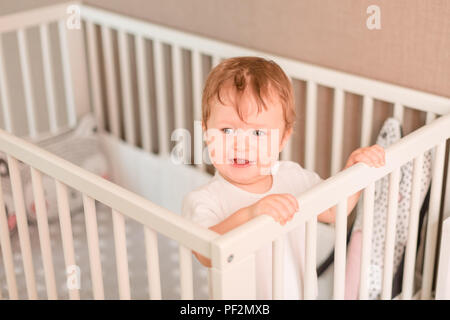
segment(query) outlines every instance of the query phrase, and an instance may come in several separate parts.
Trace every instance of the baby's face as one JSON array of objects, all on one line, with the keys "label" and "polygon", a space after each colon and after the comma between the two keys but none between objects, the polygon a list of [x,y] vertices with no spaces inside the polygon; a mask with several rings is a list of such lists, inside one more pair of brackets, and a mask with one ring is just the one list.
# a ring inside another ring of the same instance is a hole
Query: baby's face
[{"label": "baby's face", "polygon": [[233,101],[228,94],[221,95],[224,105],[217,100],[213,102],[210,117],[207,122],[206,139],[210,158],[215,168],[225,177],[229,180],[239,184],[251,184],[270,174],[270,169],[277,159],[279,154],[290,136],[292,129],[285,133],[285,122],[281,102],[276,94],[271,94],[270,100],[265,101],[268,108],[257,114],[257,106],[255,98],[250,94],[243,94],[238,101],[243,109],[243,118],[245,122],[240,119],[236,110],[233,106]]}]

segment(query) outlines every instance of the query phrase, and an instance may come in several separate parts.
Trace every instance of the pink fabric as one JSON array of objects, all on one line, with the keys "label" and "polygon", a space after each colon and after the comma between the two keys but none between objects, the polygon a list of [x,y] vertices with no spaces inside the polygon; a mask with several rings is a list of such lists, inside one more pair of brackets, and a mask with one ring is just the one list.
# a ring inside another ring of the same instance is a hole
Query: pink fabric
[{"label": "pink fabric", "polygon": [[16,215],[12,215],[8,217],[8,223],[9,231],[11,231],[15,228],[17,223],[16,222]]},{"label": "pink fabric", "polygon": [[346,273],[345,295],[344,298],[346,300],[354,300],[358,299],[358,295],[360,274],[361,253],[362,243],[362,233],[360,229],[352,233],[347,254]]}]

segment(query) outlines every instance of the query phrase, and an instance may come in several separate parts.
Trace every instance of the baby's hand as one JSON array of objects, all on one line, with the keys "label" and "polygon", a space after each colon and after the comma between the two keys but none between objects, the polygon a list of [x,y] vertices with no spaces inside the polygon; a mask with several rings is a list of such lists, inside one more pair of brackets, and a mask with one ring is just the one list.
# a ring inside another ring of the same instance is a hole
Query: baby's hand
[{"label": "baby's hand", "polygon": [[347,161],[345,168],[347,168],[357,163],[362,162],[370,166],[375,167],[379,167],[384,166],[385,162],[385,149],[376,144],[375,145],[368,147],[356,149],[357,150],[353,151]]},{"label": "baby's hand", "polygon": [[250,211],[250,219],[262,214],[266,214],[272,216],[274,220],[278,222],[282,225],[286,224],[286,222],[291,220],[295,212],[299,211],[298,203],[297,199],[293,195],[289,194],[271,194],[261,199],[254,204],[248,207]]}]

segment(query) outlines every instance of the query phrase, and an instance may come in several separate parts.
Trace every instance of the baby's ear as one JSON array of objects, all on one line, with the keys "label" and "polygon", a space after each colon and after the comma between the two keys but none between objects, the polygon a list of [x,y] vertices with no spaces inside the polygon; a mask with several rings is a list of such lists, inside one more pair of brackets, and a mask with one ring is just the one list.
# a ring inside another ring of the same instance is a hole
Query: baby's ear
[{"label": "baby's ear", "polygon": [[207,133],[207,129],[204,122],[202,120],[202,136],[204,141],[208,144],[208,140],[209,138]]},{"label": "baby's ear", "polygon": [[293,132],[293,127],[290,127],[290,128],[284,131],[284,135],[280,144],[279,152],[281,152],[286,144],[290,137]]}]

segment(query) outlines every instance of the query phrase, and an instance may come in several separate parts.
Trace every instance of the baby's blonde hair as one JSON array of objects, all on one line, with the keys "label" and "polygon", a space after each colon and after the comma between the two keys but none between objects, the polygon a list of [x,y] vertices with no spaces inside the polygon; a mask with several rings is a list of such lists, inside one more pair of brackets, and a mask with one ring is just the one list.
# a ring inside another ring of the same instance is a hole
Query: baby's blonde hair
[{"label": "baby's blonde hair", "polygon": [[[217,97],[218,101],[223,104],[220,95],[220,91],[225,83],[231,81],[232,86],[240,95],[244,92],[248,86],[250,91],[256,99],[259,113],[262,107],[267,111],[267,106],[264,100],[270,96],[269,92],[269,88],[273,88],[280,98],[285,121],[285,131],[293,127],[296,119],[293,90],[291,82],[279,65],[273,61],[258,57],[245,56],[243,57],[235,57],[224,60],[213,69],[209,74],[204,87],[202,98],[202,122],[206,129],[206,125],[211,113],[211,99]],[[242,116],[242,111],[238,104],[235,107],[240,119],[245,122]]]}]

